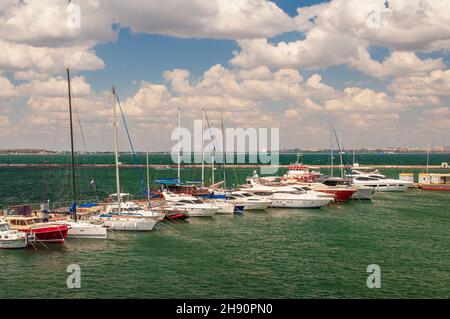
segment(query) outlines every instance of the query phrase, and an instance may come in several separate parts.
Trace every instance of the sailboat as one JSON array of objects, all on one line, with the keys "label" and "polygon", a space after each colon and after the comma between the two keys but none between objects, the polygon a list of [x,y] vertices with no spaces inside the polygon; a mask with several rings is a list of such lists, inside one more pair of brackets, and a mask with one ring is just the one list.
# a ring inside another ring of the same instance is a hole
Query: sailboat
[{"label": "sailboat", "polygon": [[107,239],[107,230],[103,227],[101,225],[93,224],[89,222],[82,222],[77,220],[77,201],[75,169],[74,152],[74,138],[73,131],[71,89],[70,76],[70,72],[67,68],[68,93],[69,97],[69,112],[70,126],[71,148],[71,164],[72,186],[72,197],[73,203],[69,210],[71,212],[73,219],[72,221],[59,221],[58,223],[67,225],[68,229],[67,238],[78,238],[101,239]]},{"label": "sailboat", "polygon": [[[228,199],[226,188],[227,188],[226,181],[226,161],[225,142],[225,138],[223,126],[223,113],[221,110],[221,128],[223,141],[222,142],[223,181],[216,183],[214,181],[214,173],[215,146],[212,150],[211,159],[211,185],[208,194],[203,196],[207,202],[209,201],[219,207],[218,214],[242,214],[246,206],[241,202],[233,201]],[[206,115],[205,110],[201,110],[203,111],[202,118],[202,132],[203,130],[203,120]],[[202,181],[204,176],[204,161],[202,161]],[[203,138],[202,139],[202,160],[204,159],[204,155]],[[223,185],[225,189],[219,189],[218,186]],[[209,120],[208,125],[209,127]]]},{"label": "sailboat", "polygon": [[151,211],[140,210],[136,212],[131,211],[127,205],[132,204],[123,201],[120,184],[119,165],[118,125],[116,105],[117,96],[115,88],[114,86],[112,90],[113,98],[114,128],[115,156],[116,184],[116,197],[112,196],[117,202],[110,204],[108,212],[95,217],[95,219],[101,221],[104,226],[113,230],[126,231],[150,231],[155,227],[157,220]]}]

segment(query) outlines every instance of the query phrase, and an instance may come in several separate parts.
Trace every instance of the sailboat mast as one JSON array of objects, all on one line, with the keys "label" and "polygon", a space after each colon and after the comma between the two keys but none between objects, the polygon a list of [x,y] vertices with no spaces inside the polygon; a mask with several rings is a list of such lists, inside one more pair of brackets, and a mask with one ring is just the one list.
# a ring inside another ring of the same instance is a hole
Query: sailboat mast
[{"label": "sailboat mast", "polygon": [[345,177],[344,176],[343,160],[342,147],[342,136],[340,132],[339,138],[340,136],[339,140],[340,148],[340,166],[341,178]]},{"label": "sailboat mast", "polygon": [[334,177],[334,159],[333,144],[331,144],[331,171],[330,173],[331,177]]},{"label": "sailboat mast", "polygon": [[227,184],[226,181],[226,158],[225,139],[224,131],[223,118],[223,110],[221,110],[221,122],[222,140],[222,144],[223,142],[222,149],[223,167],[223,184],[226,191]]},{"label": "sailboat mast", "polygon": [[427,145],[427,149],[426,156],[427,154],[426,163],[426,173],[428,176],[429,172],[429,145]]},{"label": "sailboat mast", "polygon": [[215,153],[215,149],[214,145],[212,150],[211,157],[211,185],[214,185],[215,184],[214,171],[214,167]]},{"label": "sailboat mast", "polygon": [[181,111],[179,107],[178,108],[178,157],[177,170],[177,174],[178,182],[180,182],[180,168],[181,162],[180,145],[181,125]]},{"label": "sailboat mast", "polygon": [[116,90],[114,86],[113,86],[112,90],[113,96],[113,103],[114,125],[114,131],[115,151],[115,155],[116,177],[116,188],[118,204],[118,212],[119,214],[121,210],[121,206],[120,185],[119,164],[119,154],[118,133],[118,123],[117,119],[116,100]]},{"label": "sailboat mast", "polygon": [[71,159],[72,181],[72,190],[73,202],[74,202],[72,207],[74,208],[73,215],[74,222],[75,221],[77,221],[76,208],[77,197],[76,190],[75,169],[74,148],[74,142],[73,125],[72,110],[71,91],[70,76],[70,72],[68,68],[66,69],[67,73],[68,87],[69,103],[69,107],[70,127],[71,149]]},{"label": "sailboat mast", "polygon": [[204,125],[205,111],[203,107],[202,110],[202,128],[201,137],[202,141],[201,145],[202,151],[202,155],[201,174],[201,183],[202,189],[204,186],[204,168],[205,170],[204,161],[205,163],[204,156],[205,156],[204,151]]},{"label": "sailboat mast", "polygon": [[149,169],[149,165],[148,148],[146,151],[146,167],[147,189],[147,200],[149,204],[150,202],[150,186]]}]

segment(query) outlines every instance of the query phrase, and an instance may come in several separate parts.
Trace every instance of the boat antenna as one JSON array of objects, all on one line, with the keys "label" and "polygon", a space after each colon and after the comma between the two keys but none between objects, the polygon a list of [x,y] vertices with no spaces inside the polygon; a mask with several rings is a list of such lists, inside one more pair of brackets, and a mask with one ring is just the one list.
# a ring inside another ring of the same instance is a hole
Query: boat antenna
[{"label": "boat antenna", "polygon": [[69,108],[70,128],[71,150],[71,159],[72,181],[72,191],[73,203],[70,210],[72,211],[74,221],[77,221],[76,207],[77,205],[76,183],[75,170],[74,147],[73,121],[72,114],[72,105],[71,92],[70,73],[69,68],[66,69],[67,73],[69,102]]}]

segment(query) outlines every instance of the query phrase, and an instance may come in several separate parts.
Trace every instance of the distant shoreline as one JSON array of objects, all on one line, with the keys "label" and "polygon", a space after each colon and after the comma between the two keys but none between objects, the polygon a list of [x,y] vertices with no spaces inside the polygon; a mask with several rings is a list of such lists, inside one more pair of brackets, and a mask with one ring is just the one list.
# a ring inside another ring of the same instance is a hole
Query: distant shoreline
[{"label": "distant shoreline", "polygon": [[[12,163],[8,164],[4,163],[0,163],[0,168],[6,168],[10,167],[17,168],[38,168],[42,167],[53,168],[70,167],[70,164],[50,164],[40,163],[32,164],[28,163],[18,164]],[[365,164],[362,166],[367,167],[390,169],[425,169],[427,165],[394,165],[372,164]],[[271,167],[271,165],[253,164],[226,164],[227,168],[240,168],[245,169]],[[78,167],[97,168],[111,168],[115,167],[115,164],[77,164]],[[178,168],[176,164],[163,165],[159,164],[148,164],[149,168],[165,170],[174,169]],[[182,164],[182,169],[191,168],[201,168],[201,164]],[[307,165],[313,168],[331,168],[331,165]],[[429,165],[428,169],[442,169],[447,170],[450,168],[444,168],[439,165]],[[120,167],[125,168],[135,168],[136,164],[121,164]],[[277,165],[273,167],[288,168],[289,164],[284,165]],[[139,164],[138,167],[145,168],[146,164]],[[333,165],[334,168],[340,168],[340,165]],[[349,165],[344,165],[341,167],[349,167]]]}]

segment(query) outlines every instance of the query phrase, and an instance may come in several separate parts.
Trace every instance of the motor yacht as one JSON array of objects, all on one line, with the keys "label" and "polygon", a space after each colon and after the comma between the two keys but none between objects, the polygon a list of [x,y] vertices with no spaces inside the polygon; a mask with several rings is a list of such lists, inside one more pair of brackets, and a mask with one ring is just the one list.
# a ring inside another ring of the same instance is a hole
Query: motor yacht
[{"label": "motor yacht", "polygon": [[183,210],[187,212],[190,217],[212,217],[217,213],[220,208],[216,203],[207,203],[197,198],[192,196],[179,194],[175,194],[170,192],[164,191],[163,194],[164,198],[169,205],[173,208],[179,210]]},{"label": "motor yacht", "polygon": [[352,170],[351,174],[347,176],[351,178],[353,184],[360,186],[372,187],[376,191],[384,192],[397,191],[404,191],[413,186],[413,183],[411,182],[394,179],[387,178],[385,175],[373,173],[365,173],[361,171],[357,170]]},{"label": "motor yacht", "polygon": [[7,221],[0,217],[0,249],[16,249],[25,248],[28,244],[28,237],[27,233],[15,230],[11,230]]}]

